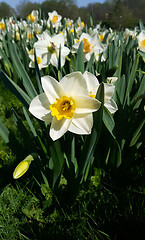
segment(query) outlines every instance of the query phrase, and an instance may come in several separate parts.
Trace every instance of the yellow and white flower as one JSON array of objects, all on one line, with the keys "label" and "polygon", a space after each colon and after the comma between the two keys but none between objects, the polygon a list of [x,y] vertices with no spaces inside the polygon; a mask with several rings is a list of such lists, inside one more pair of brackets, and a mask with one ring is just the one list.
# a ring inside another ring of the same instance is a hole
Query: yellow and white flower
[{"label": "yellow and white flower", "polygon": [[57,11],[52,11],[54,12],[50,12],[48,13],[49,17],[48,22],[48,27],[49,25],[50,20],[51,22],[53,27],[57,27],[61,25],[61,22],[62,16],[57,13]]},{"label": "yellow and white flower", "polygon": [[29,16],[28,14],[28,20],[33,23],[38,21],[38,10],[33,10]]},{"label": "yellow and white flower", "polygon": [[[37,61],[39,69],[45,68],[49,65],[46,64],[47,61],[46,61],[44,57],[43,59],[41,55],[37,55]],[[29,54],[30,61],[29,66],[31,68],[35,68],[35,60],[34,53],[30,53],[32,54]]]},{"label": "yellow and white flower", "polygon": [[42,35],[43,39],[41,40],[40,40],[34,44],[34,48],[36,49],[36,54],[39,55],[43,55],[43,58],[45,58],[46,62],[45,64],[47,65],[51,63],[53,66],[58,67],[59,47],[60,48],[61,46],[61,67],[64,66],[66,58],[66,57],[70,52],[70,50],[66,47],[64,46],[65,40],[64,36],[62,34],[58,34],[52,37],[51,38],[47,32],[44,32],[46,33]]},{"label": "yellow and white flower", "polygon": [[78,134],[90,134],[93,124],[93,115],[92,113],[98,110],[101,104],[97,99],[89,97],[88,86],[90,86],[84,77],[82,73],[78,72],[74,72],[63,77],[60,82],[59,82],[50,76],[45,76],[41,78],[42,82],[42,86],[44,91],[45,92],[35,97],[31,102],[29,107],[29,111],[37,118],[51,124],[50,131],[50,137],[54,140],[58,139],[68,131]]},{"label": "yellow and white flower", "polygon": [[137,37],[138,42],[138,46],[141,51],[145,52],[145,30],[142,30],[138,36]]},{"label": "yellow and white flower", "polygon": [[[83,60],[88,61],[89,61],[91,57],[91,56],[94,52],[94,55],[97,61],[99,57],[99,54],[105,51],[105,47],[104,46],[101,42],[97,34],[96,33],[92,35],[90,35],[86,33],[82,33],[82,35],[81,35],[79,40],[72,46],[76,49],[78,49],[81,41],[82,43],[83,41],[83,50],[85,59]],[[102,62],[104,59],[103,57]]]}]

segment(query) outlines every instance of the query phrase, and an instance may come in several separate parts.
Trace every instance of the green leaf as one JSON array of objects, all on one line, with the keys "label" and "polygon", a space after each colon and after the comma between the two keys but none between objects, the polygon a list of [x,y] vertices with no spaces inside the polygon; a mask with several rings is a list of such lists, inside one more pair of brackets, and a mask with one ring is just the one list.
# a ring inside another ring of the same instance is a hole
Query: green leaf
[{"label": "green leaf", "polygon": [[37,83],[39,91],[39,93],[42,93],[43,91],[41,84],[41,78],[40,71],[38,65],[36,54],[35,50],[34,52],[35,64],[35,70]]},{"label": "green leaf", "polygon": [[121,104],[123,105],[125,94],[126,84],[126,80],[125,75],[122,75],[121,78],[120,78],[114,83],[116,92],[117,92],[117,96],[119,99]]},{"label": "green leaf", "polygon": [[145,58],[145,52],[143,52],[139,50],[138,49],[138,53],[139,53],[141,57]]},{"label": "green leaf", "polygon": [[33,152],[37,151],[36,150],[36,146],[35,148],[34,143],[31,138],[28,131],[27,130],[25,126],[20,118],[14,109],[12,109],[12,110],[16,124],[20,132],[21,136],[21,137],[23,140],[25,144],[25,146],[24,146],[26,150],[28,153]]},{"label": "green leaf", "polygon": [[0,135],[4,142],[7,143],[9,142],[9,133],[10,133],[7,127],[0,121]]},{"label": "green leaf", "polygon": [[77,61],[76,65],[77,63],[76,70],[81,72],[84,73],[84,57],[83,46],[83,42],[81,41],[79,45],[79,47],[77,53]]},{"label": "green leaf", "polygon": [[140,136],[141,136],[141,132],[143,127],[145,123],[145,119],[142,120],[142,121],[134,132],[132,139],[130,143],[130,147],[134,146],[137,142]]},{"label": "green leaf", "polygon": [[53,189],[55,186],[56,182],[60,176],[60,174],[61,174],[64,163],[64,158],[61,148],[60,143],[57,139],[57,141],[51,143],[50,146],[50,151],[53,162]]},{"label": "green leaf", "polygon": [[35,129],[33,125],[27,112],[25,108],[23,106],[23,111],[28,124],[34,136],[37,137],[37,134]]},{"label": "green leaf", "polygon": [[[11,73],[12,71],[13,72],[12,66],[9,60],[4,52],[5,51],[2,51],[1,47],[0,50],[0,56],[2,57],[5,67],[6,65],[9,70],[8,71],[10,77],[11,77]],[[11,71],[10,73],[10,69]]]},{"label": "green leaf", "polygon": [[[92,164],[93,163],[94,157],[94,152],[100,136],[102,127],[103,108],[104,98],[104,85],[105,84],[101,83],[98,89],[96,96],[97,99],[102,102],[101,106],[98,111],[97,110],[94,114],[94,125],[91,134],[87,136],[82,150],[80,160],[78,160],[79,167],[78,168],[78,178],[80,178],[80,179],[81,184],[83,180],[86,175],[86,171],[89,171],[88,167],[88,163],[91,167],[90,160]],[[88,172],[87,175],[88,177]]]},{"label": "green leaf", "polygon": [[110,112],[109,112],[107,108],[104,107],[103,116],[103,121],[106,127],[113,136],[112,130],[113,131],[115,124],[113,117]]},{"label": "green leaf", "polygon": [[38,95],[34,87],[32,82],[29,77],[24,67],[21,62],[17,52],[16,49],[16,47],[14,43],[9,42],[9,49],[12,61],[15,68],[19,76],[23,83],[23,85],[25,88],[27,92],[31,99],[32,99],[37,95]]},{"label": "green leaf", "polygon": [[4,83],[7,88],[8,86],[8,88],[22,103],[28,108],[31,101],[31,100],[27,94],[13,81],[1,70],[0,71],[0,77],[1,79]]},{"label": "green leaf", "polygon": [[75,172],[76,174],[78,167],[77,160],[75,156],[75,135],[73,135],[71,143],[71,162],[73,163]]},{"label": "green leaf", "polygon": [[94,60],[94,52],[91,56],[90,60],[88,62],[86,67],[86,71],[92,72],[91,71],[91,70]]},{"label": "green leaf", "polygon": [[124,107],[126,103],[126,100],[129,105],[130,103],[129,96],[132,89],[132,86],[134,82],[136,73],[138,67],[139,59],[139,55],[137,54],[133,65],[132,68],[129,78],[128,80],[127,78],[128,82],[126,90],[124,102]]}]

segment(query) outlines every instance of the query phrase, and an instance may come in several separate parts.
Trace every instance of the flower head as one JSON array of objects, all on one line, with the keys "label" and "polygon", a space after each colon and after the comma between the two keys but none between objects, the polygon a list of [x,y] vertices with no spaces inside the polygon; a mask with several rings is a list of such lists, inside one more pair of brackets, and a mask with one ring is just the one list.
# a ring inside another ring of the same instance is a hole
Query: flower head
[{"label": "flower head", "polygon": [[[54,12],[50,12],[48,13],[49,17],[49,21],[51,21],[53,27],[57,27],[62,24],[61,23],[62,16],[57,13],[57,11],[52,11]],[[48,24],[49,26],[49,23]]]},{"label": "flower head", "polygon": [[144,52],[145,52],[145,30],[144,31],[143,29],[137,37],[139,49]]},{"label": "flower head", "polygon": [[50,133],[51,138],[54,140],[58,139],[68,131],[78,134],[90,134],[93,124],[93,117],[92,113],[98,110],[101,104],[97,99],[89,97],[88,86],[86,81],[82,73],[78,72],[74,72],[63,77],[60,82],[56,81],[55,79],[50,76],[46,76],[42,77],[42,85],[44,92],[34,98],[30,104],[29,110],[33,115],[41,120],[45,121],[49,123],[51,122]]},{"label": "flower head", "polygon": [[36,54],[39,55],[43,55],[43,58],[45,65],[49,65],[51,63],[53,66],[58,67],[58,64],[59,50],[61,46],[61,67],[64,66],[65,62],[66,55],[67,56],[70,52],[70,50],[66,47],[64,46],[65,40],[64,36],[61,33],[56,35],[52,37],[51,38],[47,32],[44,32],[42,36],[42,40],[40,40],[34,44],[34,48],[36,49]]},{"label": "flower head", "polygon": [[[83,47],[84,57],[85,61],[89,61],[91,57],[91,56],[94,52],[94,55],[97,61],[99,57],[100,52],[101,53],[104,52],[105,48],[103,44],[101,42],[98,35],[96,33],[92,35],[90,35],[87,33],[82,33],[82,35],[80,37],[79,41],[75,41],[77,42],[72,46],[76,49],[78,49],[79,46],[82,41],[83,43]],[[102,60],[104,60],[103,57]]]},{"label": "flower head", "polygon": [[28,20],[33,23],[36,22],[37,22],[38,18],[38,10],[34,10],[31,12],[32,13],[28,15]]}]

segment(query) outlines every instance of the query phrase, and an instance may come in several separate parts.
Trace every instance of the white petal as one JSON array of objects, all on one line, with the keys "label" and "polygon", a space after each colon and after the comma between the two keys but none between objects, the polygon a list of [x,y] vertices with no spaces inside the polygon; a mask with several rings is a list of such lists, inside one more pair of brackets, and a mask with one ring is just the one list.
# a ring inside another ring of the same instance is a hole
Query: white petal
[{"label": "white petal", "polygon": [[45,93],[43,93],[39,95],[34,98],[31,102],[29,107],[29,111],[37,118],[44,121],[49,122],[51,122],[52,118],[51,113],[49,108],[50,102],[49,102],[47,97]]},{"label": "white petal", "polygon": [[113,99],[108,100],[110,101],[105,102],[104,106],[109,110],[111,114],[115,113],[118,109],[117,105]]},{"label": "white petal", "polygon": [[94,98],[87,96],[76,96],[78,97],[73,97],[73,98],[75,101],[76,107],[75,112],[78,113],[89,113],[97,111],[101,105],[100,101]]},{"label": "white petal", "polygon": [[88,95],[87,87],[85,79],[84,80],[83,76],[81,72],[73,72],[75,73],[71,73],[63,77],[60,82],[64,89],[66,89],[67,93],[67,96],[71,96],[84,95]]},{"label": "white petal", "polygon": [[62,56],[66,56],[70,53],[70,49],[64,46],[64,47],[61,48],[61,54]]},{"label": "white petal", "polygon": [[50,129],[50,136],[52,139],[54,141],[58,139],[64,135],[67,131],[71,122],[71,120],[63,118],[63,119],[58,121],[56,117],[53,117],[53,118]]},{"label": "white petal", "polygon": [[70,125],[68,130],[71,132],[78,134],[90,134],[91,132],[91,131],[93,124],[93,115],[91,114],[86,114],[88,115],[83,114],[80,114],[76,115],[74,119],[73,119],[71,124]]},{"label": "white petal", "polygon": [[85,37],[89,42],[89,44],[91,40],[91,36],[90,35],[86,33],[82,33],[82,35],[80,37],[80,41],[82,41]]},{"label": "white petal", "polygon": [[58,34],[54,36],[53,36],[51,41],[55,44],[54,45],[58,47],[59,48],[61,44],[61,47],[65,46],[64,45],[64,36],[62,34]]},{"label": "white petal", "polygon": [[58,68],[58,59],[56,55],[56,53],[54,53],[51,55],[50,62],[51,64],[57,68]]},{"label": "white petal", "polygon": [[61,84],[52,77],[50,76],[45,76],[41,78],[42,83],[42,87],[43,87],[45,94],[46,92],[47,97],[49,100],[51,104],[55,102],[56,102],[56,98],[62,98],[60,97],[65,96],[65,94],[61,85]]},{"label": "white petal", "polygon": [[104,83],[104,94],[105,94],[104,98],[104,102],[106,102],[110,99],[111,99],[114,93],[115,87],[114,85],[110,84]]},{"label": "white petal", "polygon": [[48,49],[47,48],[49,44],[49,42],[45,40],[41,40],[39,41],[34,44],[34,48],[36,49],[39,54],[44,54],[48,52]]},{"label": "white petal", "polygon": [[96,88],[96,92],[99,85],[99,81],[98,80],[92,73],[85,71],[83,75],[84,79],[85,78],[87,85],[88,91],[89,93],[94,89]]}]

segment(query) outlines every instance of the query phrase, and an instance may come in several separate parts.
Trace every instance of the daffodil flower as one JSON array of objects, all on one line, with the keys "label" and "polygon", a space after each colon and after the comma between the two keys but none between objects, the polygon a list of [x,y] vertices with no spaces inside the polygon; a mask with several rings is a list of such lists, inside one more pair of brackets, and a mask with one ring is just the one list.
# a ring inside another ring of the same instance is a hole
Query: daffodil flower
[{"label": "daffodil flower", "polygon": [[[94,55],[97,61],[99,57],[99,54],[105,51],[105,47],[101,42],[98,35],[96,33],[92,35],[90,35],[87,33],[82,33],[82,34],[79,39],[79,41],[78,41],[72,46],[76,49],[78,49],[81,41],[82,43],[83,41],[83,45],[84,59],[85,61],[89,61],[91,57],[91,56],[94,52]],[[104,59],[105,58],[100,59],[103,61]]]},{"label": "daffodil flower", "polygon": [[[44,58],[43,59],[41,55],[37,55],[36,59],[37,57],[37,61],[39,69],[46,68],[48,65],[47,66],[46,62]],[[30,61],[29,66],[31,68],[35,68],[35,61],[34,52],[33,54],[29,54]]]},{"label": "daffodil flower", "polygon": [[35,97],[30,104],[29,111],[37,118],[51,124],[50,129],[50,137],[54,140],[58,139],[62,136],[68,131],[78,134],[90,134],[93,124],[93,115],[92,113],[98,110],[101,104],[97,99],[89,97],[88,87],[89,83],[87,83],[85,79],[82,74],[83,73],[78,72],[74,72],[63,77],[60,82],[59,82],[50,76],[45,76],[41,78],[42,82],[42,86],[44,91],[45,92]]},{"label": "daffodil flower", "polygon": [[57,13],[57,11],[52,11],[54,12],[50,12],[48,13],[49,19],[49,21],[51,21],[53,27],[57,27],[61,25],[61,22],[62,16]]},{"label": "daffodil flower", "polygon": [[36,22],[37,22],[38,18],[38,10],[33,10],[29,16],[28,14],[28,20],[33,23]]},{"label": "daffodil flower", "polygon": [[138,42],[138,46],[141,51],[145,52],[145,30],[142,30],[138,36],[137,37]]},{"label": "daffodil flower", "polygon": [[[114,98],[112,98],[114,94],[115,86],[111,83],[104,83],[104,106],[109,110],[111,114],[115,113],[118,109],[117,105],[113,99]],[[87,86],[89,94],[90,97],[95,98],[96,96],[97,91],[99,87],[99,82],[97,78],[91,73],[86,71],[83,75],[87,83]],[[109,78],[108,80],[116,81],[118,79],[112,77],[111,79]]]},{"label": "daffodil flower", "polygon": [[51,63],[53,66],[58,67],[59,47],[60,48],[61,46],[61,67],[64,66],[66,57],[70,52],[70,50],[66,47],[64,45],[65,40],[63,35],[62,34],[58,34],[52,37],[51,38],[47,32],[44,32],[46,33],[42,35],[43,39],[41,40],[40,40],[34,44],[34,48],[36,49],[36,54],[39,55],[43,55],[44,62],[45,60],[45,65],[47,65]]}]

